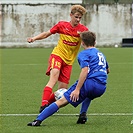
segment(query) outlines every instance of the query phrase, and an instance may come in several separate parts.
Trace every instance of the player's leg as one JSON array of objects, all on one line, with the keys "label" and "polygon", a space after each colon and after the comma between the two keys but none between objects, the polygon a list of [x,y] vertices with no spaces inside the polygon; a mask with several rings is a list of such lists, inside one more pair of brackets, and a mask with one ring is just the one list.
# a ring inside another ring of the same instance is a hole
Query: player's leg
[{"label": "player's leg", "polygon": [[48,100],[49,100],[52,93],[52,90],[56,83],[57,83],[60,73],[60,72],[62,61],[60,57],[55,55],[51,55],[49,59],[49,65],[47,70],[46,75],[49,75],[50,76],[49,80],[47,84],[44,88],[42,96],[42,102],[39,112],[41,112],[44,108],[48,106],[49,104]]},{"label": "player's leg", "polygon": [[49,105],[54,102],[56,101],[54,92],[52,92],[52,93],[49,100],[48,99]]},{"label": "player's leg", "polygon": [[82,102],[81,107],[80,114],[85,113],[86,113],[91,102],[92,101],[88,98],[87,98]]},{"label": "player's leg", "polygon": [[[64,88],[67,89],[68,88],[68,84],[67,84],[63,82],[58,81],[58,89]],[[50,104],[56,101],[54,92],[53,91],[48,101],[49,103]]]},{"label": "player's leg", "polygon": [[91,102],[92,101],[88,98],[87,98],[82,102],[81,107],[80,114],[78,120],[77,119],[77,124],[85,124],[86,120],[87,122],[87,117],[86,113],[88,109]]},{"label": "player's leg", "polygon": [[[62,65],[60,70],[60,74],[58,80],[58,89],[64,88],[67,89],[68,87],[69,82],[72,69],[72,65],[68,65],[64,62],[62,60]],[[50,104],[55,101],[55,97],[54,92],[53,92],[50,97],[49,101],[49,105]]]},{"label": "player's leg", "polygon": [[[91,99],[87,97],[82,103],[81,105],[79,117],[77,121],[77,124],[85,124],[85,123],[87,120],[87,115],[86,114],[88,109],[91,102]],[[86,82],[84,84],[84,89],[85,87],[88,92],[90,94],[88,96],[92,94],[93,87],[94,85],[92,80],[90,79],[86,80]]]},{"label": "player's leg", "polygon": [[100,84],[90,79],[88,79],[86,83],[85,81],[84,87],[87,88],[88,92],[88,98],[85,99],[82,103],[79,117],[77,123],[78,124],[85,124],[85,123],[87,119],[86,113],[92,100],[96,98],[101,96],[105,92],[106,86],[107,85],[101,84]]},{"label": "player's leg", "polygon": [[27,124],[27,126],[40,126],[41,122],[47,118],[52,115],[56,112],[57,112],[58,109],[67,105],[68,103],[68,102],[65,97],[62,97],[62,98],[53,103],[46,108],[37,116],[36,120],[34,120],[34,121]]},{"label": "player's leg", "polygon": [[52,93],[52,89],[55,85],[58,80],[59,75],[60,71],[57,69],[55,68],[51,70],[50,73],[50,78],[48,82],[43,91],[42,102],[42,104],[40,108],[40,114],[42,110],[49,105],[49,100]]}]

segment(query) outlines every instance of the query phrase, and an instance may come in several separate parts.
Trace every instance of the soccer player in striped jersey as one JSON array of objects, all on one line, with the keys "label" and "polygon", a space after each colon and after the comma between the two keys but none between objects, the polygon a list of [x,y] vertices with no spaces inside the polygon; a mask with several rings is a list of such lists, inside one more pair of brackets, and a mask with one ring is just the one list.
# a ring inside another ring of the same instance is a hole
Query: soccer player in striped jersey
[{"label": "soccer player in striped jersey", "polygon": [[[81,70],[81,71],[79,75],[79,79],[65,92],[63,97],[50,105],[41,112],[34,121],[27,124],[29,126],[40,126],[41,122],[56,112],[58,109],[67,105],[70,103],[72,106],[76,107],[81,103],[83,103],[87,98],[87,102],[88,100],[87,107],[88,107],[88,102],[90,104],[94,99],[99,97],[103,95],[104,94],[106,90],[107,78],[108,76],[106,75],[110,72],[109,67],[105,57],[102,52],[95,48],[95,44],[96,36],[93,32],[87,31],[81,33],[82,45],[84,49],[84,50],[79,53],[78,56],[78,60]],[[80,122],[78,123],[85,124],[86,120],[87,119],[83,119],[82,123]]]},{"label": "soccer player in striped jersey", "polygon": [[34,42],[34,41],[44,39],[52,35],[57,33],[60,35],[59,38],[57,45],[53,50],[49,58],[49,63],[47,71],[46,70],[46,75],[50,76],[50,77],[48,82],[44,88],[42,96],[42,101],[41,106],[39,112],[43,112],[41,111],[45,108],[51,103],[55,101],[55,97],[53,92],[52,91],[52,90],[57,82],[58,82],[58,89],[63,88],[68,88],[68,86],[72,69],[72,66],[75,59],[79,50],[81,44],[80,33],[84,31],[87,31],[88,29],[87,27],[80,23],[82,16],[86,13],[86,9],[83,6],[79,5],[74,5],[71,7],[70,18],[71,18],[70,22],[64,21],[60,21],[49,30],[40,34],[27,40],[29,43]]}]

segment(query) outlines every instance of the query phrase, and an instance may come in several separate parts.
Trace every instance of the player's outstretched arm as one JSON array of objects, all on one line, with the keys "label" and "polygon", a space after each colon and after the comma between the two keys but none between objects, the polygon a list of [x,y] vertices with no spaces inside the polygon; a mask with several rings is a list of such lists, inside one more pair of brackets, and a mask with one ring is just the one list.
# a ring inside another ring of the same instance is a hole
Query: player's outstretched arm
[{"label": "player's outstretched arm", "polygon": [[43,32],[36,36],[31,38],[28,38],[27,41],[28,42],[30,43],[36,41],[37,40],[41,40],[46,38],[51,35],[51,32],[49,31],[45,32]]},{"label": "player's outstretched arm", "polygon": [[85,68],[82,68],[80,73],[78,82],[76,87],[74,91],[71,93],[70,98],[73,102],[74,102],[78,101],[79,97],[80,90],[83,85],[88,73],[88,67],[83,67]]}]

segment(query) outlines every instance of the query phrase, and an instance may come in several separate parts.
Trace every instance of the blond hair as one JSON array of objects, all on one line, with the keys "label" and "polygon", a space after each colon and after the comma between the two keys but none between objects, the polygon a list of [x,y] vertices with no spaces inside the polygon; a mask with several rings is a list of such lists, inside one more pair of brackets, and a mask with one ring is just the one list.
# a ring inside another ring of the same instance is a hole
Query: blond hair
[{"label": "blond hair", "polygon": [[73,5],[71,8],[71,13],[74,14],[77,12],[81,13],[83,16],[86,12],[86,10],[83,6],[79,5]]}]

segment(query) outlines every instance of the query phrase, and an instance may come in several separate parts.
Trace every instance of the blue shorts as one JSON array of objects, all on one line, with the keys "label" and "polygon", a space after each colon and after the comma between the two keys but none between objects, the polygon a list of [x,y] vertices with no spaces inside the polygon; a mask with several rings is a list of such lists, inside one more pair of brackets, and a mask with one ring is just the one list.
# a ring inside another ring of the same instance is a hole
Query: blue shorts
[{"label": "blue shorts", "polygon": [[76,86],[78,82],[77,80],[64,94],[65,97],[69,103],[75,107],[76,107],[86,99],[84,98],[88,98],[87,97],[92,100],[96,98],[102,96],[106,89],[106,84],[102,84],[98,83],[92,79],[86,79],[80,91],[79,100],[75,102],[72,102],[70,99],[70,95],[73,90],[75,90]]}]

